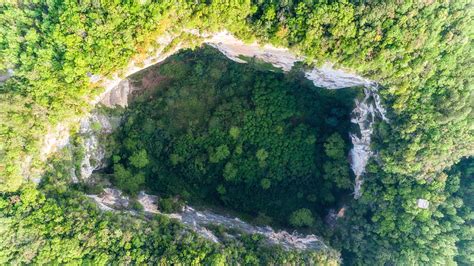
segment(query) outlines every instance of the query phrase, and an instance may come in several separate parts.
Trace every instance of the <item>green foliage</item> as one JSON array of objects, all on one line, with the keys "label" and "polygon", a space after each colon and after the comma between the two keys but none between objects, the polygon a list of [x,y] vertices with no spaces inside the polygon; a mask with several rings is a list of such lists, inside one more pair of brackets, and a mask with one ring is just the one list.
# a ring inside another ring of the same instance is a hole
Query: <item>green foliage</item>
[{"label": "green foliage", "polygon": [[257,158],[259,162],[263,163],[268,157],[268,152],[264,149],[263,148],[258,150],[257,150],[256,154],[256,158]]},{"label": "green foliage", "polygon": [[[377,262],[411,264],[415,263],[440,264],[454,264],[455,260],[465,263],[472,257],[469,253],[472,248],[472,205],[467,205],[472,195],[465,194],[472,186],[472,176],[459,176],[459,170],[472,163],[472,157],[447,173],[442,173],[434,177],[430,184],[421,180],[417,182],[407,182],[408,178],[403,181],[396,180],[393,175],[382,175],[377,169],[371,165],[369,175],[365,177],[366,188],[360,202],[354,203],[346,214],[350,218],[340,221],[335,243],[342,243],[347,252],[346,259],[353,260],[363,260],[369,262]],[[429,201],[429,208],[425,210],[417,207],[417,199],[424,199]],[[459,185],[464,183],[464,189]],[[396,191],[392,186],[397,186]]]},{"label": "green foliage", "polygon": [[240,132],[240,129],[238,127],[234,127],[234,126],[230,128],[229,133],[230,134],[232,138],[236,140],[239,136]]},{"label": "green foliage", "polygon": [[0,198],[0,230],[2,237],[0,244],[0,263],[5,265],[18,264],[87,264],[98,265],[119,264],[202,265],[213,265],[217,263],[224,265],[236,263],[243,264],[277,264],[326,263],[336,265],[339,254],[330,250],[310,252],[286,251],[277,246],[268,246],[257,236],[242,235],[241,239],[228,239],[224,245],[214,243],[199,236],[188,230],[178,223],[163,216],[156,216],[146,219],[121,213],[102,212],[86,196],[71,189],[66,192],[59,192],[54,187],[50,187],[48,194],[38,190],[32,184],[28,183],[15,193],[1,193]]},{"label": "green foliage", "polygon": [[264,177],[261,181],[261,185],[263,189],[268,190],[266,189],[270,188],[271,184],[271,181],[269,179],[265,178]]},{"label": "green foliage", "polygon": [[159,205],[160,211],[164,212],[165,213],[173,213],[180,212],[182,209],[184,205],[184,203],[178,199],[173,198],[171,197],[167,197],[169,198],[164,198],[160,199],[158,203]]},{"label": "green foliage", "polygon": [[209,156],[209,161],[212,163],[217,163],[227,158],[230,154],[230,152],[227,146],[227,145],[224,144],[219,146],[215,149],[215,152],[212,152]]},{"label": "green foliage", "polygon": [[[474,151],[474,135],[472,131],[472,46],[473,11],[470,1],[247,1],[235,3],[182,1],[178,3],[170,1],[104,1],[99,4],[93,1],[29,1],[24,4],[6,0],[0,4],[0,74],[10,68],[14,70],[13,77],[0,85],[0,191],[17,191],[24,181],[24,170],[41,166],[38,160],[43,137],[60,121],[64,121],[88,111],[87,99],[101,90],[89,83],[88,74],[97,74],[106,77],[121,70],[134,57],[139,65],[147,52],[155,53],[155,40],[167,31],[179,33],[183,28],[214,32],[226,29],[243,39],[269,42],[287,47],[306,57],[310,64],[320,64],[330,61],[381,83],[381,95],[389,112],[390,122],[377,124],[373,150],[377,151],[379,165],[372,163],[363,188],[365,196],[346,213],[351,232],[342,238],[353,243],[344,247],[351,262],[366,264],[375,261],[379,264],[445,264],[453,262],[457,239],[465,239],[464,232],[458,237],[459,216],[452,214],[459,211],[459,200],[449,200],[457,190],[452,187],[456,177],[440,174],[443,170]],[[122,165],[121,171],[127,181],[141,171],[125,159],[146,148],[149,162],[143,169],[145,176],[168,171],[151,164],[164,147],[153,145],[170,139],[156,132],[147,147],[133,147],[140,135],[129,138],[130,151],[113,163]],[[198,112],[206,109],[197,95],[191,95],[196,112],[176,113],[175,130],[179,131],[205,114]],[[50,245],[30,241],[31,246],[12,255],[4,264],[28,263],[37,247],[52,250]],[[327,180],[335,176],[340,187],[347,186],[344,169],[339,169],[330,161],[322,167]],[[87,257],[85,264],[129,263],[125,256],[100,255]],[[209,169],[204,168],[206,158],[196,157],[189,163],[193,177],[202,178]],[[248,168],[265,170],[280,151],[258,146],[252,154],[262,147],[270,154],[263,166],[254,165],[259,159],[249,157],[254,164],[242,165]],[[428,197],[434,202],[430,210],[418,211],[412,206],[419,196]],[[168,157],[176,168],[184,163],[187,144]],[[44,251],[34,262],[59,264],[72,261],[68,259],[44,258],[56,253]],[[230,157],[248,154],[247,147],[238,142],[234,148],[229,144]],[[270,190],[279,187],[278,182],[291,174],[272,171]],[[195,70],[217,78],[226,70],[218,67],[204,71],[202,65]],[[76,256],[69,250],[79,250],[72,241],[64,244],[65,251],[57,254],[64,256]],[[302,198],[330,198],[333,194],[321,190],[321,194],[305,193]],[[307,137],[307,145],[320,144],[326,141],[327,136]],[[468,249],[459,249],[459,263],[470,262]],[[341,120],[335,115],[325,120],[327,126],[336,128]],[[173,41],[173,45],[191,43],[189,34]],[[227,124],[225,134],[240,142],[246,130],[243,126],[238,138],[233,137]],[[171,185],[161,176],[162,183],[170,185],[170,190],[178,192],[182,184]],[[214,253],[212,262],[222,262],[225,255]],[[30,238],[53,242],[47,237],[40,238],[31,231]],[[36,229],[36,224],[47,224],[39,213],[38,223],[31,223]],[[301,192],[297,187],[288,189],[288,194]],[[184,262],[174,256],[170,263]],[[261,179],[250,176],[251,180],[261,184]],[[323,187],[309,182],[306,187]],[[4,197],[0,206],[8,204]],[[3,255],[11,249],[1,249]],[[286,129],[280,126],[275,132]],[[462,240],[459,245],[469,242]]]},{"label": "green foliage", "polygon": [[[197,199],[220,204],[252,215],[262,212],[284,225],[288,223],[288,213],[306,207],[322,217],[326,208],[342,190],[350,187],[349,174],[349,164],[346,159],[348,139],[344,140],[340,134],[348,135],[350,111],[353,105],[352,100],[356,92],[347,90],[329,91],[314,87],[300,76],[286,76],[282,74],[256,71],[253,65],[244,65],[230,62],[210,47],[192,52],[188,51],[177,54],[159,65],[131,78],[137,86],[144,85],[144,79],[167,80],[150,86],[151,89],[135,100],[125,112],[125,124],[115,134],[115,155],[124,168],[109,169],[109,173],[115,176],[117,186],[129,192],[143,186],[142,179],[130,188],[136,174],[144,174],[147,188],[168,195],[179,195],[188,200]],[[322,178],[318,169],[326,169],[329,162],[334,169]],[[335,116],[336,113],[339,121],[329,128],[324,121]],[[146,156],[148,164],[133,163]],[[125,169],[128,174],[125,178],[121,177]],[[327,138],[325,146],[321,143]]]},{"label": "green foliage", "polygon": [[298,227],[312,226],[314,223],[314,219],[312,213],[309,209],[303,208],[298,210],[297,210],[292,213],[289,219],[289,223],[293,226]]},{"label": "green foliage", "polygon": [[114,170],[114,181],[118,187],[123,188],[123,190],[127,192],[128,193],[134,194],[138,192],[140,188],[144,183],[145,181],[145,177],[143,173],[141,172],[136,173],[132,173],[131,171],[126,169],[123,165],[119,164],[115,164],[113,168]]},{"label": "green foliage", "polygon": [[131,165],[137,168],[144,168],[149,163],[146,150],[145,149],[141,149],[140,151],[133,153],[129,158],[130,162],[130,166]]},{"label": "green foliage", "polygon": [[326,156],[327,156],[331,159],[337,160],[345,157],[346,155],[344,148],[345,148],[344,142],[342,138],[339,134],[335,133],[329,137],[324,145],[325,151]]},{"label": "green foliage", "polygon": [[[456,212],[458,213],[459,218],[456,219],[459,225],[459,232],[456,236],[460,239],[456,244],[458,251],[454,261],[461,265],[470,265],[474,263],[474,216],[474,157],[466,158],[452,168],[450,172],[451,175],[459,175],[459,186],[453,185],[454,199],[452,202],[454,208],[457,208]],[[458,182],[455,178],[453,183]],[[454,191],[457,187],[458,191]]]},{"label": "green foliage", "polygon": [[328,158],[328,160],[324,163],[323,168],[325,173],[324,178],[329,180],[333,180],[338,188],[347,189],[351,187],[351,182],[349,174],[349,168],[346,162],[347,161],[346,157],[347,151],[344,141],[338,133],[334,133],[327,139],[324,145],[325,153]]}]

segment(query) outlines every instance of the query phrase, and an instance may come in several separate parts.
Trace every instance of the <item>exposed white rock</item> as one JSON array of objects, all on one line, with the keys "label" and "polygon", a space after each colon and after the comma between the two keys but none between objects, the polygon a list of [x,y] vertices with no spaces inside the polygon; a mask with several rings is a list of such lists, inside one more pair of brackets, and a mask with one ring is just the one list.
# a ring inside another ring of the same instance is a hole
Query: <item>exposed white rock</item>
[{"label": "exposed white rock", "polygon": [[116,210],[110,207],[102,201],[103,201],[102,197],[95,195],[86,195],[89,197],[94,200],[97,204],[99,208],[100,209],[104,211],[114,211]]},{"label": "exposed white rock", "polygon": [[[247,63],[243,57],[256,58],[271,64],[275,67],[279,68],[286,72],[290,71],[296,63],[304,60],[304,57],[295,55],[295,53],[286,48],[276,47],[272,45],[261,45],[255,42],[250,44],[245,43],[226,31],[223,31],[207,37],[204,42],[216,48],[230,59],[239,63]],[[313,81],[315,86],[331,89],[347,88],[357,86],[364,86],[372,83],[370,81],[346,70],[334,69],[330,63],[326,63],[321,68],[315,68],[305,72],[306,78]]]},{"label": "exposed white rock", "polygon": [[103,192],[101,194],[97,195],[86,195],[89,197],[99,204],[97,205],[103,210],[109,211],[112,210],[118,210],[128,208],[129,204],[129,198],[126,196],[122,195],[122,193],[120,190],[116,189],[109,188],[105,188]]},{"label": "exposed white rock", "polygon": [[80,172],[80,178],[84,180],[88,179],[94,171],[105,167],[105,160],[106,150],[105,143],[101,142],[101,138],[108,134],[110,134],[120,125],[120,117],[108,116],[95,112],[81,119],[78,134],[82,140],[82,146],[84,150],[84,156],[81,161]]},{"label": "exposed white rock", "polygon": [[240,63],[246,63],[246,61],[241,58],[241,56],[257,58],[269,63],[276,67],[280,68],[285,71],[290,71],[294,65],[294,63],[302,60],[292,53],[286,48],[281,48],[270,45],[260,45],[255,42],[251,44],[247,44],[225,31],[222,31],[207,38],[204,42],[216,48],[230,59]]},{"label": "exposed white rock", "polygon": [[14,73],[13,69],[8,69],[6,73],[0,73],[0,83],[5,81],[13,75]]},{"label": "exposed white rock", "polygon": [[430,204],[428,200],[424,199],[417,199],[417,207],[423,209],[428,209]]},{"label": "exposed white rock", "polygon": [[[185,206],[181,213],[165,214],[160,212],[157,204],[158,200],[157,196],[147,194],[142,191],[137,198],[138,202],[143,206],[145,212],[156,214],[161,214],[178,220],[199,234],[215,242],[220,241],[212,232],[207,229],[207,226],[212,224],[221,225],[228,229],[233,228],[249,234],[260,234],[265,236],[270,243],[281,245],[287,249],[316,250],[329,248],[319,237],[313,235],[308,235],[304,236],[295,232],[291,233],[284,231],[276,231],[269,227],[262,227],[249,224],[237,218],[218,214],[208,211],[200,211],[196,210],[190,206]],[[107,211],[126,208],[129,204],[129,198],[123,195],[118,189],[107,188],[99,195],[87,195],[97,202],[100,208]]]},{"label": "exposed white rock", "polygon": [[137,199],[139,203],[143,206],[145,212],[154,213],[159,213],[157,204],[158,200],[158,197],[156,196],[147,194],[143,191],[142,190],[139,194]]},{"label": "exposed white rock", "polygon": [[133,92],[133,88],[129,80],[125,79],[120,82],[114,89],[108,91],[102,95],[101,103],[106,106],[109,107],[117,106],[126,107],[128,106],[128,101],[129,95]]},{"label": "exposed white rock", "polygon": [[349,133],[353,144],[353,148],[350,151],[351,168],[356,176],[354,188],[354,198],[357,199],[361,196],[361,189],[363,182],[362,176],[365,172],[365,169],[368,162],[373,153],[370,146],[373,130],[373,125],[377,117],[379,117],[386,121],[388,121],[385,115],[385,110],[381,105],[380,98],[377,92],[377,86],[369,83],[364,89],[365,97],[361,100],[356,99],[356,106],[352,113],[351,122],[357,124],[359,128],[360,133]]},{"label": "exposed white rock", "polygon": [[319,68],[315,68],[309,71],[305,72],[305,77],[313,82],[316,87],[320,87],[330,89],[336,89],[361,86],[366,86],[369,82],[357,75],[333,68],[330,64],[326,64]]}]

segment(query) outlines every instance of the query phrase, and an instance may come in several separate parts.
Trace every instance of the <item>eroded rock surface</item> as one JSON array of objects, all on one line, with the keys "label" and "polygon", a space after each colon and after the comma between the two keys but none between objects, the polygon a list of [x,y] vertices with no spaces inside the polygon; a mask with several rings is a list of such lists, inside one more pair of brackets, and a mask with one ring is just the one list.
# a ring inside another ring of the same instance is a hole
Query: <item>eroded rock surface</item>
[{"label": "eroded rock surface", "polygon": [[133,91],[133,87],[128,79],[124,79],[113,89],[108,91],[102,95],[102,97],[100,101],[100,103],[108,107],[112,107],[116,106],[127,107],[128,105],[129,96]]},{"label": "eroded rock surface", "polygon": [[369,160],[374,154],[370,146],[374,128],[373,127],[377,117],[383,120],[388,121],[385,115],[385,109],[382,107],[380,98],[377,92],[378,88],[376,84],[367,84],[364,89],[365,97],[361,100],[356,99],[356,106],[352,113],[351,122],[357,125],[360,131],[356,133],[350,133],[350,137],[353,145],[353,147],[350,151],[351,168],[356,176],[354,188],[354,198],[357,199],[363,194],[361,189],[363,182],[363,176],[365,172],[366,166]]},{"label": "eroded rock surface", "polygon": [[[77,158],[81,160],[80,167],[80,177],[82,180],[86,180],[92,175],[93,171],[101,169],[107,166],[105,161],[106,153],[106,148],[103,139],[110,134],[120,125],[121,117],[119,116],[108,115],[95,112],[81,119],[78,135],[82,141],[79,145],[84,149],[84,155],[82,159]],[[77,177],[75,181],[77,182]]]},{"label": "eroded rock surface", "polygon": [[[219,238],[214,235],[207,227],[214,224],[223,226],[228,229],[236,229],[239,231],[250,234],[259,234],[265,236],[269,243],[281,245],[287,249],[314,250],[327,249],[328,247],[320,238],[314,235],[308,235],[304,236],[295,232],[291,233],[284,231],[276,231],[267,226],[265,227],[255,226],[243,221],[238,218],[234,218],[212,212],[207,210],[199,211],[190,206],[184,206],[183,210],[178,213],[166,214],[160,212],[157,204],[159,197],[147,194],[142,191],[137,198],[138,202],[143,206],[145,212],[164,215],[170,218],[176,219],[202,236],[215,242],[219,242]],[[87,195],[91,198],[96,201],[100,208],[107,211],[124,209],[129,206],[129,198],[116,189],[107,188],[99,195]]]},{"label": "eroded rock surface", "polygon": [[257,43],[247,44],[227,32],[223,31],[215,34],[207,38],[204,42],[216,48],[230,59],[239,63],[247,63],[242,57],[253,57],[264,61],[271,64],[276,67],[281,69],[286,72],[290,71],[297,61],[301,61],[300,58],[295,55],[285,48],[280,48],[269,45],[262,46]]}]

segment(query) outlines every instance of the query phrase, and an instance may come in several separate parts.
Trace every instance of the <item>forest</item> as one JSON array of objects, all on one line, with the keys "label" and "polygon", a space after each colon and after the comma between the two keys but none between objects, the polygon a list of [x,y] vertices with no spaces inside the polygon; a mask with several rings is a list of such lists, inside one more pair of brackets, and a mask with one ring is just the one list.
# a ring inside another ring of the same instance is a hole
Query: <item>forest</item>
[{"label": "forest", "polygon": [[29,184],[14,192],[4,193],[0,199],[0,231],[2,235],[0,242],[0,263],[5,265],[16,264],[80,264],[103,265],[118,264],[201,265],[225,265],[234,264],[257,265],[264,264],[273,265],[309,263],[316,261],[329,265],[337,265],[339,258],[337,252],[324,250],[308,252],[293,250],[288,251],[278,246],[268,246],[260,236],[243,234],[237,239],[228,239],[224,244],[217,244],[198,235],[172,219],[160,215],[152,216],[113,213],[100,211],[96,205],[87,198],[79,186],[71,186],[68,174],[68,170],[73,162],[63,158],[62,153],[51,161],[53,167],[49,168],[40,187]]},{"label": "forest", "polygon": [[[473,265],[472,192],[474,141],[472,38],[474,9],[471,1],[291,1],[242,1],[238,3],[211,1],[39,1],[27,0],[0,2],[0,149],[0,261],[4,264],[118,263],[213,264],[238,262],[252,264],[323,264],[328,255],[320,254],[304,257],[259,249],[249,240],[247,247],[218,246],[196,239],[192,232],[182,237],[175,223],[159,220],[148,221],[99,212],[83,195],[67,185],[68,173],[60,170],[42,174],[42,183],[36,186],[31,180],[48,166],[42,153],[42,138],[59,123],[69,121],[88,113],[93,107],[88,103],[103,90],[99,85],[90,82],[90,75],[110,77],[124,69],[131,60],[139,61],[158,49],[155,39],[170,33],[178,35],[175,44],[191,48],[197,44],[186,32],[190,29],[205,33],[226,30],[243,40],[286,47],[296,54],[304,56],[307,65],[318,66],[330,61],[336,67],[350,70],[381,85],[380,93],[390,121],[377,123],[372,148],[378,155],[368,165],[361,199],[348,201],[345,216],[332,229],[324,228],[321,233],[335,249],[340,250],[344,264],[433,265]],[[243,211],[254,215],[262,213],[280,223],[298,227],[317,226],[320,212],[311,201],[330,205],[332,197],[347,189],[347,176],[341,153],[347,154],[348,144],[345,122],[328,121],[304,119],[305,112],[324,113],[327,109],[316,110],[307,105],[307,86],[275,74],[261,73],[257,83],[245,87],[235,86],[204,93],[210,105],[203,106],[194,98],[205,86],[182,80],[189,87],[180,87],[170,78],[168,85],[176,90],[159,90],[155,98],[170,102],[151,102],[166,108],[176,108],[175,103],[193,108],[190,116],[176,111],[159,118],[138,101],[133,109],[127,110],[129,121],[116,135],[117,142],[131,145],[117,145],[114,158],[115,184],[133,194],[144,184],[164,184],[171,194],[188,192],[187,198],[211,198],[232,209],[244,201]],[[295,190],[297,198],[291,204],[275,203],[295,213],[283,215],[264,198],[283,188]],[[314,197],[307,194],[308,187],[302,182],[311,175],[319,175],[318,182],[332,186]],[[146,140],[126,136],[142,127],[141,113],[149,114],[151,128],[139,132],[154,139]],[[160,75],[198,74],[209,67],[208,63],[178,72],[175,67]],[[163,129],[172,114],[183,120],[177,127]],[[282,148],[272,141],[281,141],[301,148],[278,153]],[[292,138],[273,139],[264,137],[275,129]],[[205,82],[234,84],[230,74],[227,81],[218,76]],[[330,101],[342,102],[350,93],[324,98]],[[328,171],[338,171],[338,181],[324,177]],[[419,198],[429,201],[428,209],[417,208]],[[287,179],[290,170],[296,170],[297,181]],[[229,124],[227,117],[235,113],[236,124]],[[259,107],[275,110],[275,116],[263,112]],[[198,192],[192,188],[205,185],[210,189]],[[293,169],[279,168],[279,159]],[[179,93],[189,94],[185,103]],[[245,193],[256,201],[246,202]],[[204,123],[201,114],[214,123]],[[179,175],[169,183],[171,173]],[[248,179],[241,177],[242,171],[249,174]],[[149,144],[158,146],[151,152]],[[170,147],[164,140],[177,144]],[[275,128],[257,122],[264,121]]]},{"label": "forest", "polygon": [[[125,112],[123,126],[116,132],[113,140],[109,141],[114,147],[110,172],[113,182],[124,191],[134,194],[145,187],[164,195],[179,196],[185,200],[200,199],[210,202],[219,202],[225,206],[259,217],[273,218],[276,222],[298,226],[320,225],[329,206],[334,206],[339,195],[350,194],[352,179],[348,160],[350,117],[357,89],[332,90],[316,88],[298,72],[288,75],[270,72],[255,71],[255,66],[238,64],[228,60],[216,50],[208,48],[180,53],[153,67],[130,77],[136,88],[144,88]],[[303,223],[293,222],[289,218],[305,212],[310,222]]]}]

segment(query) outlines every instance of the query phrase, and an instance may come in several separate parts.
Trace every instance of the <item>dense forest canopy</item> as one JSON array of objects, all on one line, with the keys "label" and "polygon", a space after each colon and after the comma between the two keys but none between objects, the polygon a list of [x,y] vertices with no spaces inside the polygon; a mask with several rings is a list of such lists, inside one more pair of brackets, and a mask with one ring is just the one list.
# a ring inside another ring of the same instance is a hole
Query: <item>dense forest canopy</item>
[{"label": "dense forest canopy", "polygon": [[83,192],[70,184],[68,173],[72,162],[60,157],[52,161],[54,167],[45,173],[43,182],[39,190],[31,184],[23,186],[17,192],[3,193],[0,199],[0,231],[2,235],[0,243],[0,263],[7,265],[12,264],[81,264],[104,265],[117,264],[202,265],[225,265],[234,264],[257,265],[263,264],[274,265],[310,263],[316,261],[329,265],[337,265],[339,258],[338,252],[328,250],[305,252],[294,250],[287,251],[278,246],[269,246],[260,235],[241,234],[238,238],[228,238],[224,244],[216,244],[183,227],[180,223],[163,216],[148,216],[103,212],[85,196]]},{"label": "dense forest canopy", "polygon": [[331,90],[316,88],[298,72],[288,76],[280,73],[256,71],[254,65],[243,65],[229,61],[216,50],[207,48],[193,52],[188,51],[169,58],[166,62],[130,77],[136,90],[145,90],[124,113],[124,125],[116,132],[112,169],[113,180],[124,191],[135,194],[143,187],[151,188],[157,192],[185,197],[195,197],[220,202],[237,210],[257,215],[273,217],[284,223],[288,222],[292,213],[302,208],[311,209],[317,221],[321,221],[317,214],[324,217],[327,206],[333,205],[343,190],[347,195],[352,185],[348,160],[350,117],[357,89]]},{"label": "dense forest canopy", "polygon": [[[214,32],[225,29],[242,39],[284,46],[307,58],[307,64],[319,65],[328,61],[379,82],[382,87],[380,93],[389,112],[390,123],[378,123],[373,148],[379,156],[368,165],[362,197],[349,205],[345,217],[333,230],[327,232],[333,246],[342,250],[346,262],[388,264],[447,264],[455,262],[472,265],[472,202],[468,188],[472,182],[471,159],[466,159],[453,167],[461,158],[473,155],[474,145],[472,101],[472,52],[473,9],[471,1],[444,1],[389,2],[381,1],[245,1],[233,4],[225,4],[214,1],[163,1],[156,3],[149,1],[12,1],[0,3],[0,74],[12,70],[14,74],[0,85],[0,158],[1,220],[11,225],[18,221],[31,221],[30,227],[44,224],[43,211],[37,212],[39,219],[27,220],[40,208],[18,207],[43,200],[38,191],[24,180],[30,168],[40,169],[44,167],[39,155],[43,136],[59,122],[67,121],[90,110],[89,99],[102,89],[89,82],[89,75],[96,74],[106,77],[119,72],[133,59],[140,61],[156,48],[156,39],[171,32],[179,36],[173,44],[194,45],[192,37],[182,33],[186,29],[196,29],[202,32]],[[74,207],[60,203],[63,196],[59,193],[48,193],[45,200],[48,208],[80,214],[88,212],[80,206]],[[60,246],[69,252],[77,250],[72,242],[84,236],[71,234],[53,236],[44,234],[45,239],[71,243]],[[31,253],[29,259],[44,263],[60,261]],[[32,236],[21,244],[26,251],[45,242],[32,242]],[[416,203],[419,198],[430,202],[428,209],[419,209]],[[63,254],[61,250],[51,248],[47,254]],[[4,231],[10,240],[14,229]],[[294,222],[300,224],[308,220],[293,218]],[[16,255],[9,255],[3,262],[8,263]],[[86,258],[82,253],[77,253],[77,259]],[[1,249],[7,253],[14,248]],[[156,255],[166,260],[166,255]],[[263,151],[259,157],[267,157]]]}]

